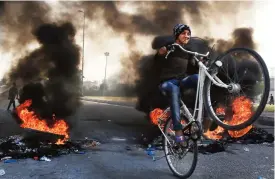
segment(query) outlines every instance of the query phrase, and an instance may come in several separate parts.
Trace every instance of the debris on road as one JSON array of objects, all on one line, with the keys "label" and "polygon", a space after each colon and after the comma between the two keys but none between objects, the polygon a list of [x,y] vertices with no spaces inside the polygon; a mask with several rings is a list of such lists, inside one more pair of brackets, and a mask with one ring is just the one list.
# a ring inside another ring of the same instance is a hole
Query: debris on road
[{"label": "debris on road", "polygon": [[82,143],[82,147],[87,149],[88,148],[95,148],[95,147],[100,145],[100,142],[94,140],[90,141],[85,140],[87,141],[83,144]]},{"label": "debris on road", "polygon": [[4,169],[0,169],[0,176],[6,175],[5,174],[5,170]]},{"label": "debris on road", "polygon": [[79,154],[85,154],[85,152],[83,151],[75,150],[74,153]]},{"label": "debris on road", "polygon": [[154,161],[155,159],[155,148],[151,146],[153,145],[149,144],[147,149],[146,150],[148,156],[149,154],[150,158],[151,156]]},{"label": "debris on road", "polygon": [[50,159],[45,156],[44,156],[40,158],[40,161],[45,161],[50,162],[52,160]]},{"label": "debris on road", "polygon": [[226,143],[220,141],[208,140],[204,140],[206,141],[202,141],[199,145],[198,143],[199,148],[198,149],[200,153],[205,154],[210,154],[214,153],[221,152],[225,151],[227,146]]},{"label": "debris on road", "polygon": [[7,156],[0,159],[2,160],[0,161],[10,159],[13,157]]},{"label": "debris on road", "polygon": [[131,150],[131,147],[130,146],[126,146],[125,149],[129,151]]},{"label": "debris on road", "polygon": [[258,179],[266,179],[266,178],[259,176]]},{"label": "debris on road", "polygon": [[66,141],[64,144],[60,145],[43,141],[40,141],[38,137],[26,138],[25,138],[21,136],[9,136],[11,137],[4,138],[0,138],[0,159],[6,161],[4,160],[13,159],[21,159],[30,158],[35,160],[39,160],[41,156],[42,158],[43,156],[52,157],[56,157],[61,155],[65,155],[71,153],[75,153],[75,151],[79,151],[76,153],[81,154],[86,153],[82,151],[85,149],[83,148],[91,147],[93,148],[99,145],[100,145],[100,143],[94,140],[88,140],[88,138],[85,140]]},{"label": "debris on road", "polygon": [[244,151],[249,152],[249,148],[245,147],[244,148],[243,147]]},{"label": "debris on road", "polygon": [[3,163],[16,163],[18,161],[14,159],[8,159],[3,161],[5,162]]}]

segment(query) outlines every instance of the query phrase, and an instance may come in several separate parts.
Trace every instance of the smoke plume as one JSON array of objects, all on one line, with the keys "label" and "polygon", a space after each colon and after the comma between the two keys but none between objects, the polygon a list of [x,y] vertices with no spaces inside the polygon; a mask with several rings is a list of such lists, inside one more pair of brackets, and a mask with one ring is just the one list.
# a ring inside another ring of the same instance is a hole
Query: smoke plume
[{"label": "smoke plume", "polygon": [[24,2],[20,2],[11,1],[7,2],[1,2],[0,8],[2,15],[0,16],[0,20],[1,30],[6,36],[2,38],[1,48],[4,52],[23,49],[33,40],[35,40],[32,35],[31,31],[39,26],[44,23],[49,22],[49,18],[50,8],[46,2],[30,2],[32,1]]},{"label": "smoke plume", "polygon": [[10,71],[6,76],[10,82],[16,81],[24,86],[21,92],[20,101],[21,103],[28,99],[32,99],[33,101],[32,107],[37,113],[39,115],[44,118],[51,118],[53,113],[58,118],[64,118],[69,116],[74,113],[80,103],[79,100],[79,95],[80,77],[78,67],[80,59],[79,47],[74,42],[74,37],[76,32],[74,26],[70,23],[64,23],[62,24],[43,24],[34,30],[34,34],[33,34],[41,45],[42,46],[26,56],[16,60],[19,62]]},{"label": "smoke plume", "polygon": [[[88,18],[95,21],[97,9],[102,11],[102,18],[106,23],[106,27],[112,29],[116,34],[124,37],[128,43],[128,52],[124,54],[121,58],[122,71],[121,72],[120,79],[125,83],[133,84],[135,80],[139,78],[136,69],[136,65],[143,53],[139,51],[139,46],[132,42],[133,38],[129,39],[129,36],[143,35],[150,36],[150,37],[168,34],[172,34],[172,27],[178,23],[186,23],[190,22],[190,25],[196,29],[197,34],[208,32],[212,24],[206,22],[221,14],[221,10],[227,7],[227,10],[222,12],[223,16],[232,16],[234,19],[234,14],[238,13],[239,9],[235,7],[250,7],[252,3],[250,2],[214,2],[216,3],[208,2],[173,2],[131,2],[130,4],[137,9],[135,14],[120,12],[119,6],[125,2],[84,2],[85,7],[94,10],[88,12]],[[205,17],[206,13],[209,17]],[[137,37],[136,41],[140,41]]]},{"label": "smoke plume", "polygon": [[[152,37],[172,33],[172,27],[178,23],[188,23],[196,34],[202,34],[209,33],[212,26],[214,26],[211,20],[219,22],[218,16],[235,18],[241,7],[249,8],[253,2],[188,2],[184,1],[164,2],[94,2],[89,1],[79,2],[68,2],[62,1],[51,4],[50,2],[3,2],[1,6],[3,14],[0,18],[1,29],[5,35],[2,42],[2,47],[4,52],[11,51],[16,52],[17,56],[31,41],[35,40],[30,32],[41,24],[54,22],[62,20],[71,22],[79,28],[82,28],[82,21],[79,11],[81,8],[85,12],[86,20],[86,37],[93,39],[102,39],[103,36],[99,35],[97,30],[91,29],[91,24],[95,25],[103,24],[103,29],[111,29],[113,33],[103,37],[108,40],[108,36],[119,36],[124,39],[129,40],[128,36],[134,36],[139,35],[148,36],[148,41],[143,43],[149,43]],[[133,45],[128,41],[128,51],[123,54],[121,77],[127,83],[133,83],[137,76],[135,69],[135,64],[143,54],[139,51],[140,45]],[[122,11],[122,7],[127,3],[135,13],[129,13]],[[128,80],[127,76],[135,76]],[[78,13],[80,17],[75,17]],[[227,7],[225,11],[224,7]],[[134,39],[138,41],[140,39]],[[138,55],[132,55],[133,53]]]}]

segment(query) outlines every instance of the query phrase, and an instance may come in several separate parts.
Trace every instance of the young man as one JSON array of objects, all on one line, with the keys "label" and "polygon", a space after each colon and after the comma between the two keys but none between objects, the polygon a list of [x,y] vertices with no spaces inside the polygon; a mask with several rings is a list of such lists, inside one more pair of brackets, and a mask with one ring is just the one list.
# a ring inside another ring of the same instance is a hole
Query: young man
[{"label": "young man", "polygon": [[[188,63],[191,63],[190,59],[192,59],[190,55],[184,52],[177,47],[176,46],[174,52],[170,53],[167,59],[163,57],[165,57],[168,51],[169,45],[159,48],[157,55],[157,60],[161,63],[160,80],[161,82],[160,87],[168,96],[170,100],[171,116],[173,121],[173,125],[176,135],[176,142],[181,143],[179,144],[184,144],[184,138],[182,130],[182,126],[180,122],[180,102],[179,104],[180,98],[180,86],[196,88],[198,79],[198,75],[196,74],[189,76],[186,75],[187,67]],[[190,40],[191,34],[191,30],[189,26],[182,24],[177,24],[173,29],[173,34],[175,39],[175,43],[176,43],[184,47]]]},{"label": "young man", "polygon": [[9,109],[11,105],[12,103],[13,105],[14,110],[15,108],[15,98],[17,97],[18,99],[18,90],[16,86],[16,83],[13,83],[13,86],[10,88],[9,93],[8,99],[10,100],[7,110],[9,110]]}]

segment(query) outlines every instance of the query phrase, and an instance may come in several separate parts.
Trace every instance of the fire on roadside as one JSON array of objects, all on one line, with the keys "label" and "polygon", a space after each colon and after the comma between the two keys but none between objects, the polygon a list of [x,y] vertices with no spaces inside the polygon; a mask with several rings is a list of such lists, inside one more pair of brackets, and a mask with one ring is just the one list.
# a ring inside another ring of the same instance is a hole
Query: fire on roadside
[{"label": "fire on roadside", "polygon": [[55,143],[58,145],[65,144],[63,143],[69,139],[68,128],[69,130],[69,128],[66,122],[63,120],[56,119],[54,114],[52,118],[54,122],[55,121],[52,127],[49,127],[47,124],[46,120],[42,119],[41,119],[36,115],[34,111],[29,110],[28,107],[31,106],[32,102],[32,100],[26,100],[25,102],[20,105],[16,108],[16,112],[22,123],[20,127],[25,128],[33,129],[36,130],[65,136],[65,138],[64,139],[60,139]]},{"label": "fire on roadside", "polygon": [[[252,107],[252,101],[249,99],[243,96],[237,98],[233,101],[232,106],[233,115],[231,119],[232,120],[224,119],[227,121],[223,121],[226,123],[232,125],[237,125],[243,123],[248,120],[250,119],[253,114]],[[219,126],[213,131],[208,131],[204,133],[204,135],[211,139],[218,140],[222,138],[222,134],[223,134],[225,130],[221,127]],[[229,130],[228,133],[232,138],[238,138],[243,136],[247,133],[252,129],[252,125],[249,126],[243,129],[237,131],[233,131]],[[224,107],[218,107],[216,110],[216,114],[219,115],[226,115]]]},{"label": "fire on roadside", "polygon": [[[242,96],[235,99],[232,105],[232,109],[234,114],[232,120],[231,119],[228,123],[231,125],[237,125],[243,123],[251,118],[253,114],[252,107],[252,102],[250,99],[246,98],[243,96]],[[244,135],[252,129],[252,125],[249,126],[241,130],[235,131],[228,131],[228,132],[231,137],[238,138]]]},{"label": "fire on roadside", "polygon": [[[243,123],[249,119],[250,119],[253,114],[252,107],[252,101],[249,99],[243,96],[237,98],[233,101],[232,106],[233,115],[231,119],[231,120],[226,119],[224,122],[231,125],[237,125]],[[158,125],[160,121],[165,121],[169,118],[170,114],[171,113],[168,113],[164,114],[164,110],[157,108],[150,112],[150,119],[153,125]],[[208,130],[203,134],[208,137],[210,139],[218,140],[222,139],[225,129],[219,126],[214,130],[212,131]],[[243,136],[247,133],[252,129],[252,125],[249,126],[243,129],[236,131],[227,131],[229,135],[233,138],[238,138]],[[225,115],[226,117],[226,112],[225,107],[218,107],[216,110],[216,114],[219,115]],[[163,128],[163,124],[161,127]]]}]

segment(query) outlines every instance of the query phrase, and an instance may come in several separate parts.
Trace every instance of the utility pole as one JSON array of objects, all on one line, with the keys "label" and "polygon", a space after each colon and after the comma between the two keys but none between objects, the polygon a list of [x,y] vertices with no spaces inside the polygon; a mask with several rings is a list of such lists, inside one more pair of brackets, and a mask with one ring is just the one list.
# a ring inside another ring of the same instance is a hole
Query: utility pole
[{"label": "utility pole", "polygon": [[82,78],[81,76],[82,82],[82,86],[81,90],[82,96],[84,96],[84,92],[83,94],[84,88],[84,41],[85,37],[84,39],[85,35],[85,11],[83,10],[78,10],[78,11],[83,13],[83,43],[82,47],[83,45],[82,50],[82,73],[81,71]]},{"label": "utility pole", "polygon": [[106,79],[107,65],[107,59],[109,55],[109,52],[106,52],[104,53],[106,57],[105,70],[105,72],[103,84],[103,90],[102,94],[104,97],[105,93]]}]

